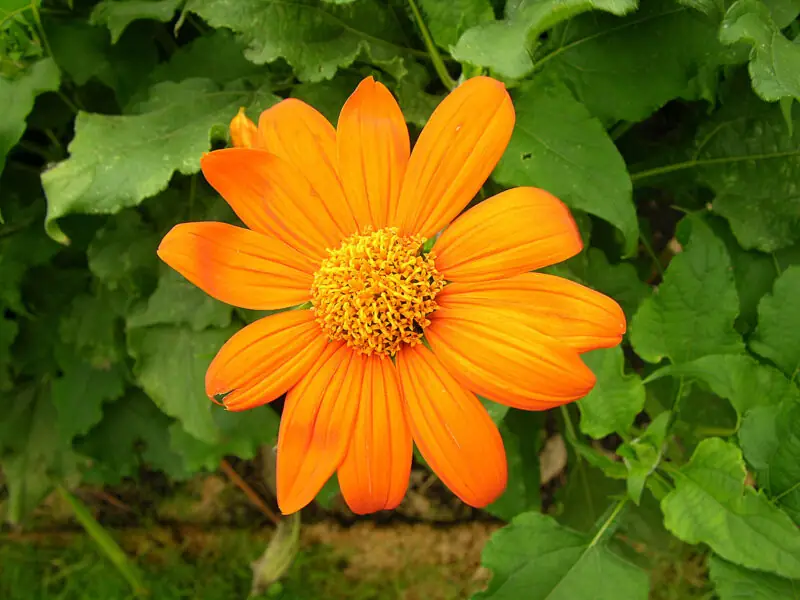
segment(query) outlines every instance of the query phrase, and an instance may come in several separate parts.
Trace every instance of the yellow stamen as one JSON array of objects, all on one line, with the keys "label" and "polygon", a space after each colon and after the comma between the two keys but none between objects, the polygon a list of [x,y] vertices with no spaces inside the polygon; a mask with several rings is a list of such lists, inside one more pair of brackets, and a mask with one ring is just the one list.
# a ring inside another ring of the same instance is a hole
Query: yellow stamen
[{"label": "yellow stamen", "polygon": [[419,252],[424,240],[418,236],[400,237],[396,228],[385,228],[377,231],[355,234],[344,240],[339,248],[328,251],[330,255],[315,274],[312,289],[312,301],[317,321],[331,340],[345,340],[347,345],[364,354],[394,355],[403,343],[415,345],[421,342],[424,330],[430,323],[428,316],[436,309],[435,296],[444,286],[443,278],[436,270],[432,254],[423,255]]}]

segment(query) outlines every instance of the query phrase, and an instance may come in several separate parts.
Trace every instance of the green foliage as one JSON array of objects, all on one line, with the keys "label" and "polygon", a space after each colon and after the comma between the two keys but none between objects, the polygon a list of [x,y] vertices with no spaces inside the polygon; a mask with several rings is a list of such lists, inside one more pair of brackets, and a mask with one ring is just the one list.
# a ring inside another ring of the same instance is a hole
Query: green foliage
[{"label": "green foliage", "polygon": [[[0,422],[0,466],[3,472],[2,515],[21,525],[56,486],[113,485],[154,471],[173,481],[216,469],[224,457],[267,458],[278,437],[280,403],[235,414],[207,399],[204,378],[210,360],[231,335],[263,313],[234,309],[207,296],[157,259],[156,248],[170,227],[185,221],[239,221],[198,172],[202,153],[230,144],[227,127],[241,106],[254,121],[262,110],[289,96],[313,104],[334,124],[347,97],[365,76],[374,76],[398,98],[414,140],[453,81],[484,73],[504,80],[514,101],[517,122],[507,151],[475,202],[514,186],[541,186],[572,208],[586,248],[570,260],[547,269],[613,297],[625,312],[629,327],[621,346],[583,354],[598,383],[576,406],[538,414],[486,403],[504,441],[510,473],[506,492],[485,510],[509,523],[494,535],[483,556],[494,577],[477,598],[603,598],[642,600],[648,596],[647,570],[656,569],[667,547],[678,546],[711,567],[698,575],[707,598],[795,598],[800,587],[800,323],[796,300],[800,295],[800,108],[800,2],[796,0],[452,0],[417,0],[421,23],[409,3],[397,0],[87,0],[80,2],[12,1],[0,7],[0,300],[0,388],[7,407]],[[340,489],[334,476],[316,498],[321,510],[335,510]]]}]

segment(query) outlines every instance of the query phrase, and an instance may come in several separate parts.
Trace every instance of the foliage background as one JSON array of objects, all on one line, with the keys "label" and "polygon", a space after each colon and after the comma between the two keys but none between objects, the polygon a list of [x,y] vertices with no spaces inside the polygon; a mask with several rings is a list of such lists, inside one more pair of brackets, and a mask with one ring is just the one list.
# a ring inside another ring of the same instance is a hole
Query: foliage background
[{"label": "foliage background", "polygon": [[[230,415],[205,400],[203,372],[218,348],[236,329],[262,315],[230,308],[207,297],[157,260],[154,248],[171,225],[186,220],[236,220],[198,173],[201,153],[227,144],[227,124],[242,105],[254,120],[261,110],[290,95],[312,103],[335,123],[342,103],[362,77],[373,74],[396,94],[415,136],[453,78],[488,73],[508,83],[517,112],[517,125],[508,149],[481,196],[512,186],[533,185],[552,191],[573,209],[586,241],[585,252],[552,270],[617,298],[630,320],[624,347],[593,352],[584,357],[599,378],[597,388],[575,406],[546,415],[494,409],[509,455],[511,477],[507,492],[487,512],[510,523],[493,535],[482,556],[494,579],[476,599],[643,599],[654,593],[647,574],[665,547],[680,540],[709,561],[709,598],[800,599],[800,325],[800,155],[800,0],[418,0],[418,5],[397,0],[1,0],[0,5],[0,387],[5,407],[0,422],[0,456],[6,492],[2,507],[6,521],[19,526],[56,486],[114,485],[143,473],[161,472],[173,483],[216,468],[226,455],[249,459],[277,436],[278,414],[273,406]],[[539,452],[554,428],[568,441],[567,477],[541,504]]]}]

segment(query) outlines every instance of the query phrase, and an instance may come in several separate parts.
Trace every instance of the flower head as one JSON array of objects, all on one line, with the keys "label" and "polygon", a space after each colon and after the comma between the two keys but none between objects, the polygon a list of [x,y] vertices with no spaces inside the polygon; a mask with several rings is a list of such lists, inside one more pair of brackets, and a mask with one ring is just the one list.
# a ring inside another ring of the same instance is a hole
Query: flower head
[{"label": "flower head", "polygon": [[[262,113],[257,126],[241,113],[230,123],[233,148],[209,152],[200,162],[206,179],[225,199],[248,229],[221,223],[187,223],[176,226],[162,241],[158,256],[192,282],[220,301],[251,309],[282,309],[309,303],[310,308],[283,311],[250,324],[232,337],[217,354],[206,374],[206,394],[235,412],[261,405],[287,394],[278,441],[277,498],[283,513],[295,512],[310,502],[330,476],[337,471],[344,499],[357,514],[397,507],[407,489],[413,442],[444,483],[466,503],[481,508],[496,499],[506,486],[507,470],[502,439],[477,395],[520,409],[543,410],[582,398],[596,381],[579,356],[584,351],[618,344],[626,328],[623,313],[614,300],[571,281],[531,271],[568,259],[583,248],[578,230],[566,206],[546,191],[529,187],[507,190],[460,214],[493,171],[511,137],[515,111],[502,83],[480,76],[462,84],[437,107],[411,153],[408,130],[396,101],[384,86],[367,77],[343,107],[336,130],[318,111],[295,99],[285,100]],[[425,242],[439,234],[431,250]]]}]

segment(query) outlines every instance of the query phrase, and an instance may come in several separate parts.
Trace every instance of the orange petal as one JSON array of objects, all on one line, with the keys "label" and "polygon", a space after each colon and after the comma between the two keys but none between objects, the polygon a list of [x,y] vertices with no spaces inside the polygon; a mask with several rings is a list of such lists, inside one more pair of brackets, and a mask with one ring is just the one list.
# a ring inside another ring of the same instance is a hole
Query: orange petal
[{"label": "orange petal", "polygon": [[232,142],[235,147],[240,147],[249,148],[255,146],[257,141],[257,130],[256,126],[246,115],[244,107],[242,107],[230,123],[230,134]]},{"label": "orange petal", "polygon": [[418,234],[429,238],[453,219],[472,199],[487,179],[502,155],[510,139],[515,119],[512,102],[503,84],[488,77],[476,77],[466,81],[448,95],[436,109],[418,139],[409,162],[401,192],[396,220],[404,234]]},{"label": "orange petal", "polygon": [[361,229],[370,224],[376,230],[387,226],[394,215],[410,152],[410,143],[407,127],[401,110],[393,96],[384,85],[369,77],[364,79],[345,104],[340,114],[337,131],[339,171],[348,199],[355,211],[357,221]]},{"label": "orange petal", "polygon": [[310,503],[325,483],[341,464],[349,447],[357,413],[366,360],[365,356],[354,352],[342,344],[331,343],[309,372],[287,395],[279,433],[277,456],[277,489],[278,503],[283,514],[294,513]]},{"label": "orange petal", "polygon": [[626,329],[626,321],[623,311],[614,300],[596,291],[564,278],[538,273],[526,273],[510,278],[494,281],[467,284],[459,283],[448,284],[437,296],[436,301],[441,307],[484,308],[515,308],[519,324],[524,324],[571,347],[580,353],[595,349],[612,347],[619,344]]},{"label": "orange petal", "polygon": [[528,410],[542,410],[581,398],[591,390],[595,382],[594,374],[580,359],[576,351],[528,326],[523,311],[513,308],[498,308],[485,306],[449,305],[445,299],[431,316],[431,324],[425,331],[426,339],[442,363],[462,385],[473,392],[502,404]]},{"label": "orange petal", "polygon": [[559,200],[547,192],[536,188],[522,187],[505,191],[475,206],[459,217],[442,234],[435,244],[436,266],[448,281],[473,282],[504,278],[560,262],[577,254],[583,248],[580,233],[567,207]]},{"label": "orange petal", "polygon": [[222,195],[243,222],[251,229],[274,236],[295,248],[307,256],[317,260],[327,257],[326,248],[337,248],[346,235],[338,226],[329,209],[305,178],[288,162],[263,150],[240,148],[233,148],[214,151],[203,156],[201,160],[201,167],[208,182]]},{"label": "orange petal", "polygon": [[464,502],[475,507],[484,507],[493,501],[504,491],[507,480],[507,465],[502,439],[496,427],[477,397],[463,388],[445,369],[434,354],[422,345],[406,347],[397,355],[397,366],[412,435],[422,455],[442,481]]},{"label": "orange petal", "polygon": [[390,359],[373,356],[367,358],[356,424],[347,455],[338,472],[340,487],[345,500],[355,514],[366,514],[386,509],[393,509],[401,502],[408,486],[412,453],[412,439],[406,420],[402,398],[395,368]]},{"label": "orange petal", "polygon": [[212,297],[231,305],[255,310],[278,309],[302,303],[310,299],[310,290],[313,280],[313,263],[283,242],[255,232],[224,223],[204,222],[177,224],[163,239],[157,251],[162,260]]},{"label": "orange petal", "polygon": [[261,114],[258,127],[259,147],[282,158],[294,166],[298,174],[304,178],[329,209],[331,215],[344,235],[354,234],[358,228],[337,172],[337,142],[335,129],[320,112],[300,100],[289,98],[278,103]]},{"label": "orange petal", "polygon": [[328,345],[327,341],[320,331],[311,310],[296,310],[275,314],[259,320],[243,328],[227,341],[218,353],[207,370],[205,382],[207,394],[213,401],[224,395],[222,402],[228,410],[239,411],[248,409],[270,402],[279,397],[293,386],[306,374]]}]

